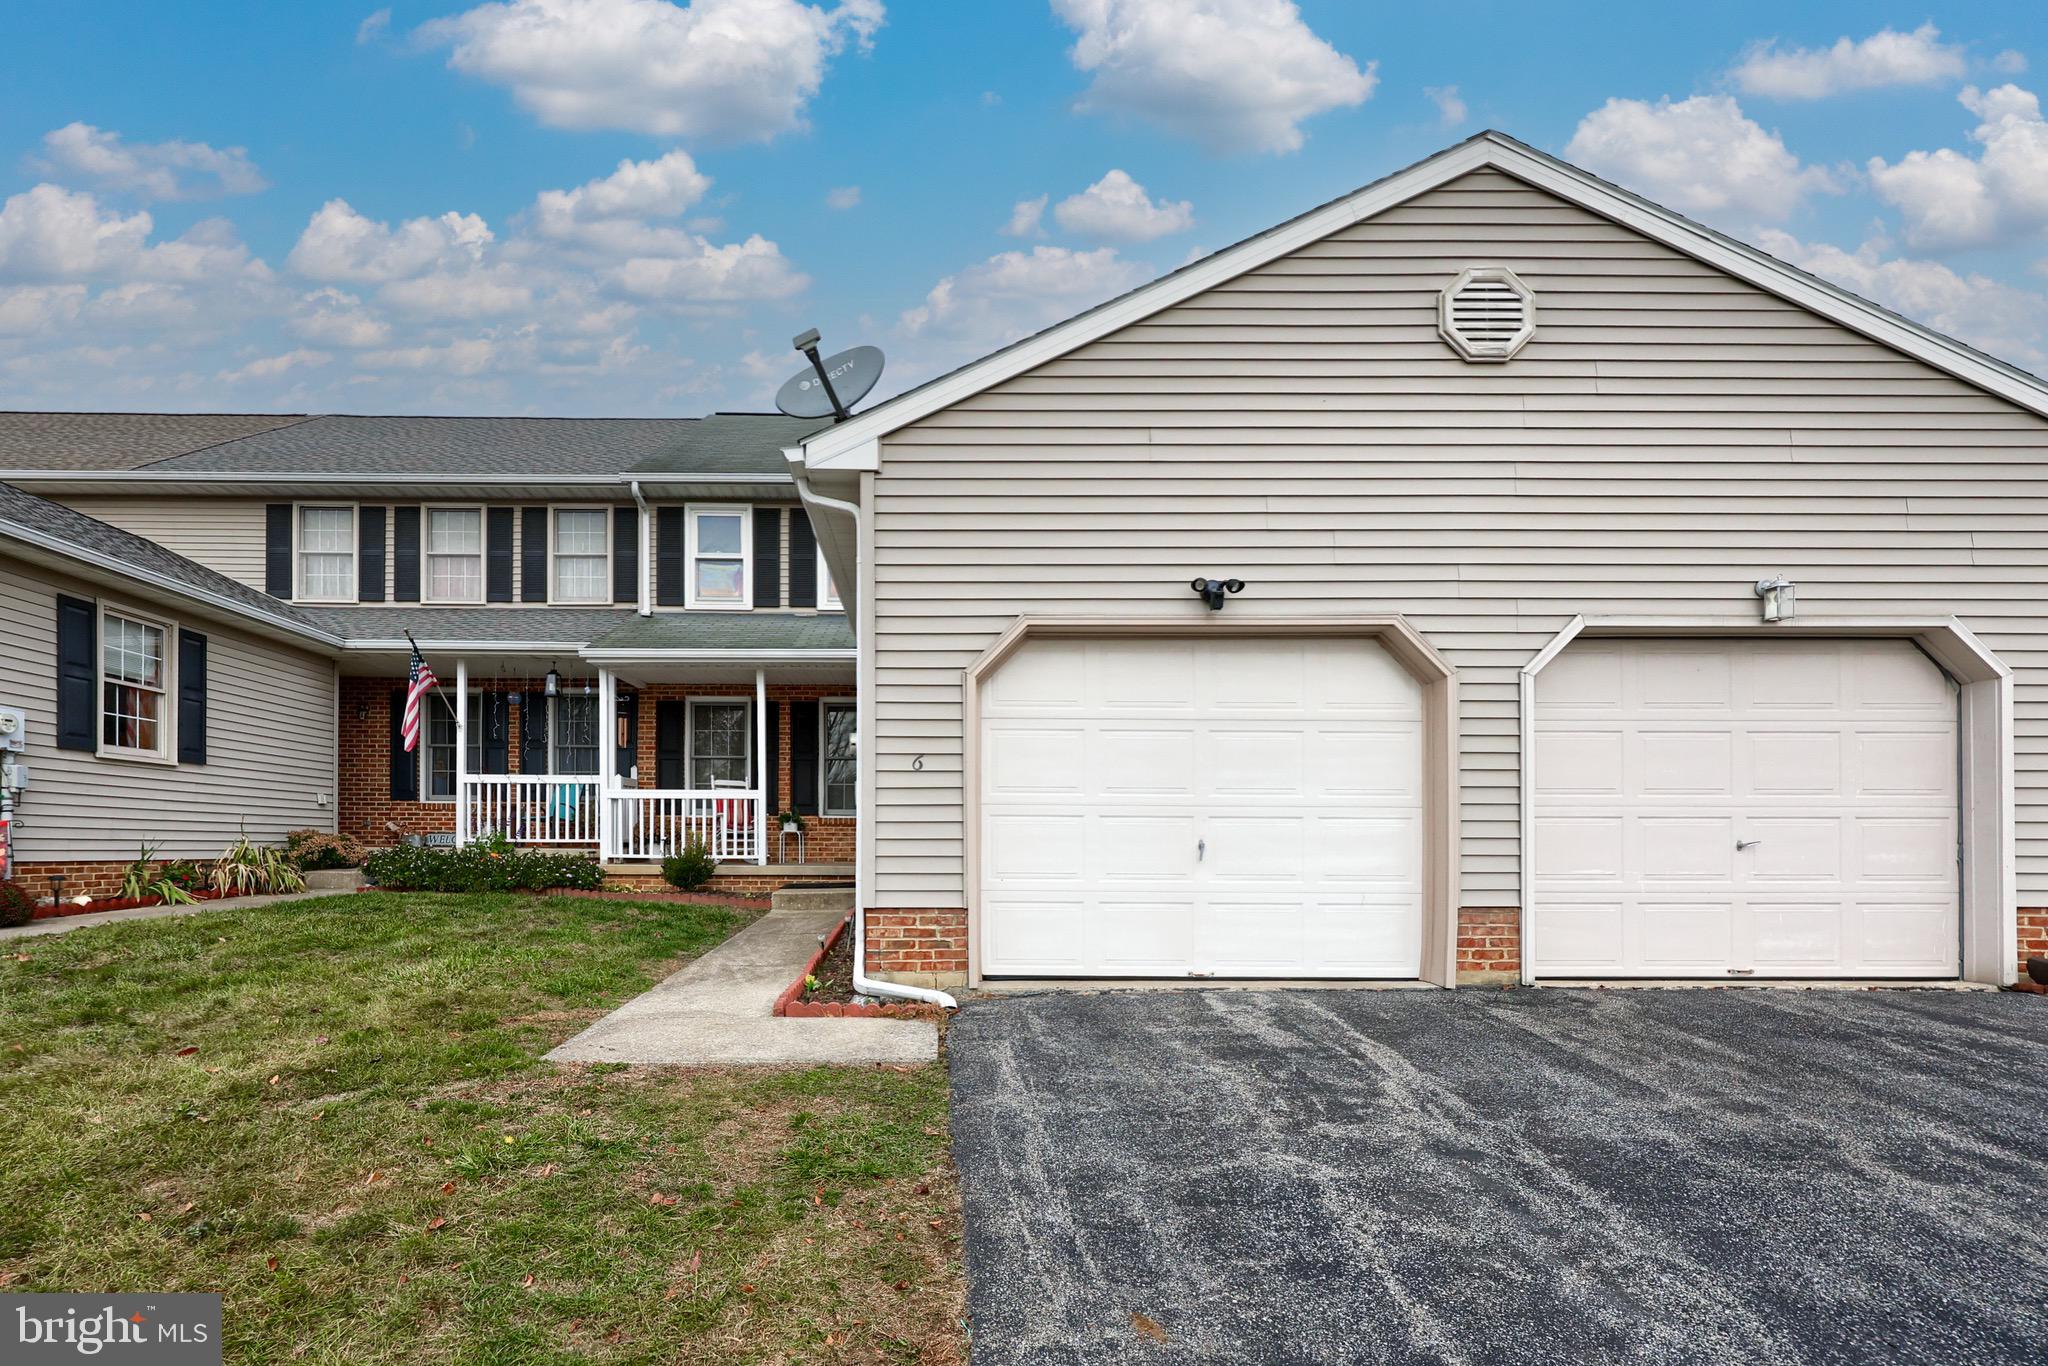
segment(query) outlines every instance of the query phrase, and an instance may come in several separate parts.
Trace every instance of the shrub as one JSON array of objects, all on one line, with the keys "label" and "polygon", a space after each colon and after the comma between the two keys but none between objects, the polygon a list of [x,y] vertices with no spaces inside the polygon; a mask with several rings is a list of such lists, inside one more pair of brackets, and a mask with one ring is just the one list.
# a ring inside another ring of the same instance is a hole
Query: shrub
[{"label": "shrub", "polygon": [[37,901],[36,897],[15,879],[0,881],[0,927],[11,927],[28,924],[33,917]]},{"label": "shrub", "polygon": [[153,897],[168,905],[191,904],[194,900],[187,887],[168,875],[169,865],[158,866],[154,858],[156,847],[144,844],[140,846],[138,859],[130,863],[124,870],[120,896],[132,900],[146,900]]},{"label": "shrub", "polygon": [[455,850],[403,845],[371,854],[364,865],[368,878],[382,889],[461,893],[548,890],[560,888],[595,890],[603,884],[602,868],[588,855],[531,850],[502,852],[488,843],[479,843]]},{"label": "shrub", "polygon": [[286,836],[286,854],[301,871],[310,871],[360,867],[369,852],[361,843],[347,836],[308,829],[289,831]]},{"label": "shrub", "polygon": [[295,892],[304,889],[305,881],[282,847],[254,846],[244,834],[215,861],[210,878],[215,888],[230,895]]},{"label": "shrub", "polygon": [[206,886],[206,877],[194,863],[187,859],[165,863],[161,870],[161,879],[187,892],[194,892]]},{"label": "shrub", "polygon": [[689,839],[681,852],[669,855],[662,861],[663,878],[673,886],[685,891],[697,891],[708,885],[715,872],[715,863],[704,840],[694,836]]}]

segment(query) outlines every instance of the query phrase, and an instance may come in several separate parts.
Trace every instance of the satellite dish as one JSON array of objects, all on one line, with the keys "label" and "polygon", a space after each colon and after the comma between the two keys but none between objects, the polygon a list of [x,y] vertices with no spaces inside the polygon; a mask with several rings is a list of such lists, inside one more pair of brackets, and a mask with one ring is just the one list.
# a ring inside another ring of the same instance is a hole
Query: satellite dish
[{"label": "satellite dish", "polygon": [[814,347],[808,351],[813,365],[785,381],[776,395],[776,406],[784,413],[797,418],[815,418],[842,414],[869,394],[880,379],[886,358],[881,350],[872,346],[857,346],[820,360]]}]

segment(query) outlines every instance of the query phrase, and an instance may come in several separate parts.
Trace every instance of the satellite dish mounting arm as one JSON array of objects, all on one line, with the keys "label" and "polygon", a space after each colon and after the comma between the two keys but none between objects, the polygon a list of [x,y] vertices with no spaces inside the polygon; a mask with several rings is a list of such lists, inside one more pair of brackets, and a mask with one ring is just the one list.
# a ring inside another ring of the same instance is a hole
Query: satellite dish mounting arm
[{"label": "satellite dish mounting arm", "polygon": [[793,347],[807,356],[833,408],[835,423],[847,420],[850,415],[838,396],[820,356],[819,349],[822,334],[816,329],[811,329],[793,338]]}]

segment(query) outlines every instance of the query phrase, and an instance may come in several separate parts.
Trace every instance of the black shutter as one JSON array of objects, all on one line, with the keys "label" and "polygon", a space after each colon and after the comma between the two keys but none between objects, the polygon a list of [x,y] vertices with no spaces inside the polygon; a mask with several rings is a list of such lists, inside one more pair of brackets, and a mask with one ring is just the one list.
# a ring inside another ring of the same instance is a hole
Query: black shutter
[{"label": "black shutter", "polygon": [[756,508],[753,513],[753,606],[774,608],[782,605],[781,564],[781,510],[777,508]]},{"label": "black shutter", "polygon": [[288,600],[293,597],[292,553],[293,549],[292,525],[293,511],[291,504],[267,504],[265,519],[266,532],[265,553],[265,591],[275,597]]},{"label": "black shutter", "polygon": [[207,691],[208,655],[207,638],[203,635],[180,629],[178,640],[178,662],[177,761],[182,764],[204,765],[207,761]]},{"label": "black shutter", "polygon": [[614,508],[612,540],[613,597],[615,603],[637,603],[639,599],[638,574],[638,513],[635,507]]},{"label": "black shutter", "polygon": [[817,567],[816,540],[809,517],[804,509],[796,508],[790,511],[789,540],[789,605],[793,607],[815,608],[818,604],[816,571]]},{"label": "black shutter", "polygon": [[528,603],[546,603],[548,596],[547,578],[549,558],[548,535],[548,509],[544,507],[529,507],[522,510],[521,541],[521,600]]},{"label": "black shutter", "polygon": [[791,731],[790,758],[791,806],[798,814],[813,815],[819,814],[819,703],[814,700],[792,700],[789,705]]},{"label": "black shutter", "polygon": [[539,690],[528,690],[522,694],[521,718],[521,773],[529,775],[545,775],[548,771],[548,699]]},{"label": "black shutter", "polygon": [[504,774],[509,772],[509,695],[503,692],[485,691],[480,694],[481,703],[480,714],[474,723],[481,725],[480,742],[480,772],[486,774]]},{"label": "black shutter", "polygon": [[421,597],[421,509],[414,504],[393,508],[393,600],[400,602],[419,602]]},{"label": "black shutter", "polygon": [[358,600],[362,602],[381,602],[385,599],[386,579],[386,509],[378,504],[358,508]]},{"label": "black shutter", "polygon": [[406,692],[404,688],[395,688],[390,691],[389,710],[389,759],[391,800],[412,801],[418,798],[418,774],[417,755],[404,750],[402,726]]},{"label": "black shutter", "polygon": [[623,743],[616,746],[614,771],[622,785],[628,781],[637,782],[632,771],[637,761],[638,735],[639,726],[638,719],[637,692],[620,692],[616,699],[618,726],[623,732]]},{"label": "black shutter", "polygon": [[767,747],[762,769],[767,809],[771,819],[785,809],[779,802],[780,785],[778,780],[779,740],[778,724],[780,704],[772,700],[767,703],[766,718]]},{"label": "black shutter", "polygon": [[657,787],[676,791],[685,787],[685,735],[687,720],[687,703],[678,699],[658,699],[656,707]]},{"label": "black shutter", "polygon": [[659,604],[679,606],[685,603],[684,508],[665,507],[657,510],[656,599]]},{"label": "black shutter", "polygon": [[507,507],[492,507],[485,510],[486,532],[485,575],[487,602],[513,602],[514,592],[514,509]]},{"label": "black shutter", "polygon": [[94,602],[59,595],[56,600],[57,634],[56,662],[58,715],[56,744],[59,749],[96,751],[98,674],[97,669],[97,612]]}]

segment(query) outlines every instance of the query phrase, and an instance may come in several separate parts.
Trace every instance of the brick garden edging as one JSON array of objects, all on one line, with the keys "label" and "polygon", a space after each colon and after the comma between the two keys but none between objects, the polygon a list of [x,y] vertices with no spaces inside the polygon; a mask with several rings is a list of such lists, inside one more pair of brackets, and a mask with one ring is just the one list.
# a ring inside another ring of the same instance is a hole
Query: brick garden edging
[{"label": "brick garden edging", "polygon": [[792,1018],[890,1018],[920,1020],[939,1020],[944,1014],[938,1007],[926,1005],[863,1004],[840,1002],[806,1002],[799,1000],[806,980],[849,930],[853,920],[851,914],[837,925],[833,931],[809,958],[797,978],[775,998],[773,1015]]}]

